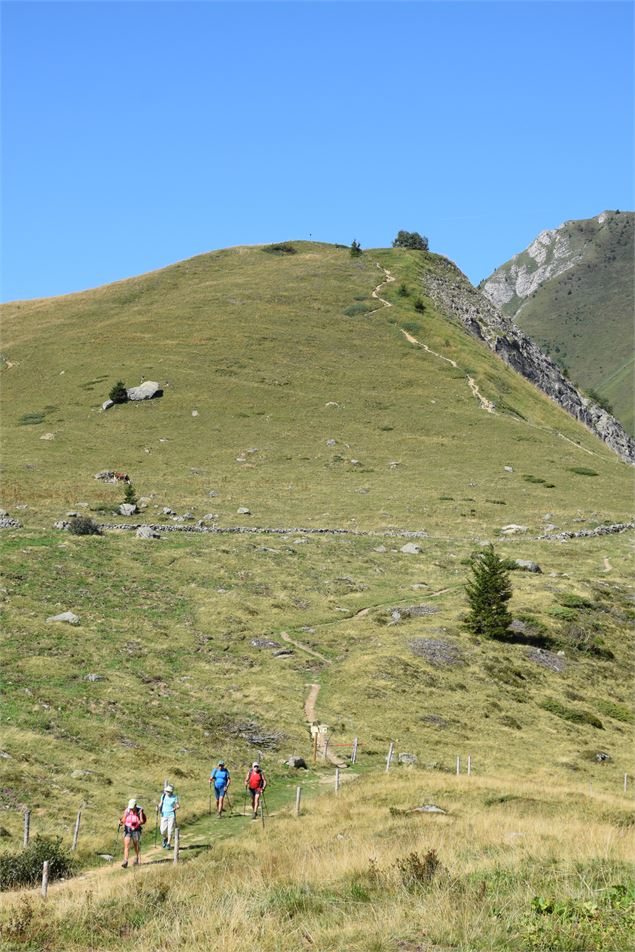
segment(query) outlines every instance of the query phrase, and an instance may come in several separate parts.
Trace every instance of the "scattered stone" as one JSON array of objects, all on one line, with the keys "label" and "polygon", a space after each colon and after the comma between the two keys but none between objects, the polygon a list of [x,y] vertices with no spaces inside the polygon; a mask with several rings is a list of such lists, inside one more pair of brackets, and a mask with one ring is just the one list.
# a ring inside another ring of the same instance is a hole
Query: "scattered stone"
[{"label": "scattered stone", "polygon": [[353,466],[357,466],[361,465],[360,461],[356,459],[352,459],[351,458],[350,463]]},{"label": "scattered stone", "polygon": [[9,516],[9,512],[8,511],[4,509],[0,509],[0,518],[5,518]]},{"label": "scattered stone", "polygon": [[405,618],[416,617],[421,617],[438,613],[439,609],[430,605],[414,605],[416,606],[402,607],[391,609],[391,616],[395,622]]},{"label": "scattered stone", "polygon": [[277,642],[269,639],[263,638],[255,638],[251,640],[251,645],[259,649],[269,649],[280,648],[280,644]]},{"label": "scattered stone", "polygon": [[252,455],[257,453],[259,448],[253,447],[246,449],[246,453],[249,455]]},{"label": "scattered stone", "polygon": [[447,815],[447,811],[444,810],[436,805],[432,804],[427,804],[414,808],[414,812],[431,813]]},{"label": "scattered stone", "polygon": [[145,381],[138,386],[127,389],[127,396],[129,401],[139,401],[151,399],[162,396],[163,392],[158,383],[153,381]]},{"label": "scattered stone", "polygon": [[209,498],[216,498],[220,495],[219,494],[218,492],[214,490],[210,490],[207,494]]},{"label": "scattered stone", "polygon": [[24,511],[23,510],[29,509],[27,504],[16,504],[16,509]]},{"label": "scattered stone", "polygon": [[191,414],[193,418],[194,417],[198,417],[199,413],[198,410],[192,410]]},{"label": "scattered stone", "polygon": [[286,657],[294,654],[293,650],[291,649],[282,648],[282,649],[273,652],[273,657]]},{"label": "scattered stone", "polygon": [[92,775],[92,771],[85,769],[74,769],[70,775],[72,779],[82,779]]},{"label": "scattered stone", "polygon": [[335,446],[337,443],[338,442],[334,439],[329,439],[326,441],[326,445],[330,447]]},{"label": "scattered stone", "polygon": [[339,403],[338,403],[334,401],[330,401],[325,404],[326,407],[338,407],[340,406]]},{"label": "scattered stone", "polygon": [[542,574],[542,571],[540,567],[536,562],[528,560],[517,559],[513,561],[515,565],[518,569],[538,574]]},{"label": "scattered stone", "polygon": [[304,758],[296,756],[291,756],[285,763],[286,766],[297,769],[308,769]]},{"label": "scattered stone", "polygon": [[77,518],[79,517],[79,513],[75,511],[68,511],[66,515],[68,519]]},{"label": "scattered stone", "polygon": [[114,855],[105,853],[101,853],[96,855],[100,858],[107,862],[112,862],[114,859]]},{"label": "scattered stone", "polygon": [[103,411],[107,411],[109,409],[113,406],[114,406],[114,401],[108,399],[102,403],[102,409]]},{"label": "scattered stone", "polygon": [[60,530],[68,530],[70,526],[70,522],[66,520],[57,520],[53,525],[54,528]]},{"label": "scattered stone", "polygon": [[136,504],[128,503],[124,503],[119,506],[119,513],[123,516],[131,516],[138,512]]},{"label": "scattered stone", "polygon": [[162,512],[165,515],[170,515],[174,514],[174,511],[169,507],[163,507]]},{"label": "scattered stone", "polygon": [[514,471],[512,466],[504,466],[504,471],[511,473]]},{"label": "scattered stone", "polygon": [[21,528],[21,523],[17,520],[7,515],[7,516],[0,517],[0,528]]},{"label": "scattered stone", "polygon": [[597,762],[601,763],[610,761],[612,759],[608,753],[602,751],[596,752],[595,758]]},{"label": "scattered stone", "polygon": [[218,520],[218,514],[216,513],[208,513],[204,515],[203,515],[201,520],[202,522],[209,521],[213,522]]},{"label": "scattered stone", "polygon": [[5,759],[12,759],[10,754],[6,751],[0,750],[0,758]]},{"label": "scattered stone", "polygon": [[246,462],[246,457],[243,455],[238,456],[240,457],[236,457],[236,462],[238,463],[242,463]]},{"label": "scattered stone", "polygon": [[239,507],[237,511],[237,514],[242,515],[251,515],[251,512],[249,508],[245,507]]},{"label": "scattered stone", "polygon": [[99,682],[107,680],[104,676],[98,674],[92,673],[88,673],[84,678],[85,681],[92,682]]},{"label": "scattered stone", "polygon": [[136,532],[136,537],[142,539],[152,540],[161,538],[160,534],[152,527],[148,525],[140,525]]},{"label": "scattered stone", "polygon": [[413,754],[404,752],[405,753],[399,753],[398,758],[398,763],[405,764],[411,764],[413,765],[417,763],[417,756]]},{"label": "scattered stone", "polygon": [[530,648],[527,653],[527,656],[531,661],[556,673],[562,673],[566,667],[566,661],[564,657],[544,649],[538,648]]},{"label": "scattered stone", "polygon": [[422,551],[421,547],[415,543],[409,542],[400,548],[400,551],[405,554],[420,554]]},{"label": "scattered stone", "polygon": [[79,617],[69,610],[53,616],[51,616],[46,619],[47,623],[55,623],[59,622],[66,623],[77,626],[81,623]]},{"label": "scattered stone", "polygon": [[410,648],[415,655],[422,657],[431,664],[437,667],[441,667],[458,665],[463,663],[463,657],[458,647],[454,643],[436,639],[420,638],[410,642]]},{"label": "scattered stone", "polygon": [[48,432],[40,436],[40,439],[46,441],[51,441],[55,439],[55,434],[51,432]]},{"label": "scattered stone", "polygon": [[511,535],[524,533],[528,531],[528,527],[520,525],[514,524],[510,524],[501,528],[501,534],[507,535]]},{"label": "scattered stone", "polygon": [[387,548],[383,545],[378,545],[380,546],[375,547],[373,551],[377,553],[383,554],[383,553],[387,552]]}]

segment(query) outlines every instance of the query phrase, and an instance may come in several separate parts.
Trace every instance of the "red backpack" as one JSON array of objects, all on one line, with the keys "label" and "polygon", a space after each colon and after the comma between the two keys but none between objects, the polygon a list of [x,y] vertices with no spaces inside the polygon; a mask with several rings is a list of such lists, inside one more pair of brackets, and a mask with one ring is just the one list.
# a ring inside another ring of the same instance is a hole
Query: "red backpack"
[{"label": "red backpack", "polygon": [[263,780],[261,772],[254,769],[249,772],[248,785],[249,789],[253,790],[257,790],[262,786]]}]

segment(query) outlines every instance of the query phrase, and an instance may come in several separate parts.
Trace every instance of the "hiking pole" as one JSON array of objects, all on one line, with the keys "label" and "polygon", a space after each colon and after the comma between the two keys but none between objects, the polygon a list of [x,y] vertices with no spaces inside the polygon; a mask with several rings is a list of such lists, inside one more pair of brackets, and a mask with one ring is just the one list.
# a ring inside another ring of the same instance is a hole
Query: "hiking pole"
[{"label": "hiking pole", "polygon": [[246,805],[247,791],[245,787],[243,798],[243,808],[242,815],[245,816],[246,814]]},{"label": "hiking pole", "polygon": [[117,830],[113,847],[113,854],[117,853],[116,852],[118,840],[119,833],[121,826],[121,822],[119,822],[117,826]]},{"label": "hiking pole", "polygon": [[154,841],[154,846],[156,849],[157,843],[158,824],[159,812],[159,808],[157,803],[155,811],[155,818]]},{"label": "hiking pole", "polygon": [[209,785],[209,815],[212,815],[212,795],[211,782]]}]

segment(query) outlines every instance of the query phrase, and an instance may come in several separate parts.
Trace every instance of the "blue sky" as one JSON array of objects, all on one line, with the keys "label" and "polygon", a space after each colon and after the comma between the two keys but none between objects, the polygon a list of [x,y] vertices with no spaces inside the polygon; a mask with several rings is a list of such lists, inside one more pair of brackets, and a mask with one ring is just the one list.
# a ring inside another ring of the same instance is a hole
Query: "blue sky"
[{"label": "blue sky", "polygon": [[450,256],[476,282],[525,245],[540,231],[569,218],[589,217],[607,208],[633,208],[633,6],[626,2],[365,2],[2,3],[2,96],[3,300],[61,294],[133,275],[212,249],[236,244],[302,238],[385,247],[401,227],[428,235],[431,249]]}]

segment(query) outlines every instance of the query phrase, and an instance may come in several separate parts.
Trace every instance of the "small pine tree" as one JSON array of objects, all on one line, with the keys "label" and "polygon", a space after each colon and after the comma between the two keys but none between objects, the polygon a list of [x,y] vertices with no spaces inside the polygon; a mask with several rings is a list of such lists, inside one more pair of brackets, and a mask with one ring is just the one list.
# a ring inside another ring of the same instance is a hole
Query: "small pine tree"
[{"label": "small pine tree", "polygon": [[353,240],[350,247],[350,253],[351,257],[357,257],[362,255],[362,249],[360,243],[355,240]]},{"label": "small pine tree", "polygon": [[125,484],[124,493],[124,503],[136,506],[138,502],[135,490],[132,484],[129,482]]},{"label": "small pine tree", "polygon": [[493,546],[490,545],[482,551],[474,554],[471,565],[472,577],[466,584],[466,589],[470,610],[465,619],[465,627],[474,634],[503,641],[509,637],[512,617],[507,607],[507,603],[513,594],[510,578],[504,562],[495,552]]},{"label": "small pine tree", "polygon": [[399,296],[404,297],[408,297],[410,293],[406,284],[402,282],[402,283],[399,288],[398,291]]},{"label": "small pine tree", "polygon": [[421,313],[425,312],[425,305],[422,299],[418,297],[414,303],[415,310],[416,310]]},{"label": "small pine tree", "polygon": [[112,388],[109,395],[109,399],[113,401],[114,404],[124,403],[128,400],[127,394],[127,390],[124,383],[122,381],[118,381]]}]

